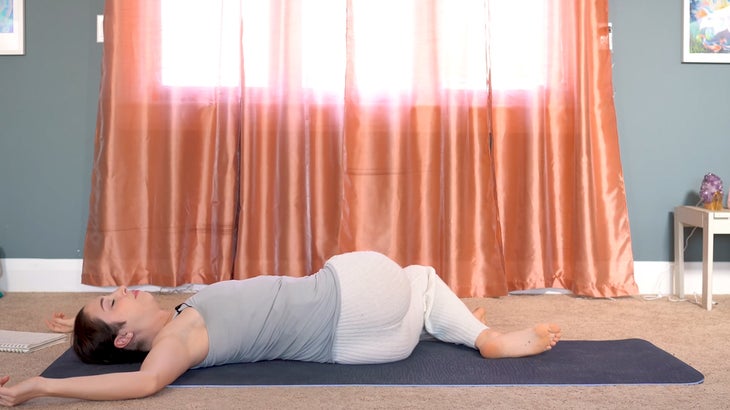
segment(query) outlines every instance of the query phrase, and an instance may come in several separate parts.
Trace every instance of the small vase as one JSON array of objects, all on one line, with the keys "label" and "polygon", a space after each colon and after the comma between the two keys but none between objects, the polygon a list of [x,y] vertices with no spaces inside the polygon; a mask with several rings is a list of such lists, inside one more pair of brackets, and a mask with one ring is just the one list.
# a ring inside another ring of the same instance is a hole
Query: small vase
[{"label": "small vase", "polygon": [[722,194],[719,192],[715,192],[713,195],[712,201],[708,202],[706,202],[703,204],[705,208],[711,211],[718,211],[723,209],[722,202]]}]

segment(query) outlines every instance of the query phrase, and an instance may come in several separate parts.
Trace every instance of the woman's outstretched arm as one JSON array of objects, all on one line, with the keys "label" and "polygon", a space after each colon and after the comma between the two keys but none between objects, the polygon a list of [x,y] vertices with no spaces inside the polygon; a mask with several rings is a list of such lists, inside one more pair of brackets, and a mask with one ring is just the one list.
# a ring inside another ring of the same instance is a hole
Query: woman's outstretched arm
[{"label": "woman's outstretched arm", "polygon": [[145,397],[156,393],[172,382],[195,364],[187,348],[178,340],[169,338],[156,344],[143,363],[139,371],[133,372],[112,373],[99,375],[57,379],[34,377],[9,387],[5,387],[9,380],[9,376],[0,377],[0,405],[7,406],[12,406],[20,404],[34,398],[47,396],[55,397],[75,398],[89,400],[119,400]]},{"label": "woman's outstretched arm", "polygon": [[[12,406],[20,404],[34,398],[45,396],[75,398],[89,400],[117,400],[144,397],[154,394],[163,387],[155,384],[156,377],[150,373],[141,372],[117,373],[112,373],[92,376],[76,377],[61,379],[54,379],[39,377],[34,377],[12,386],[0,388],[0,404],[7,406]],[[6,376],[0,382],[7,382],[10,378]]]},{"label": "woman's outstretched arm", "polygon": [[46,320],[46,325],[48,329],[54,332],[61,333],[69,333],[73,331],[74,322],[75,318],[73,317],[70,318],[66,317],[64,313],[60,312],[54,312],[51,318]]}]

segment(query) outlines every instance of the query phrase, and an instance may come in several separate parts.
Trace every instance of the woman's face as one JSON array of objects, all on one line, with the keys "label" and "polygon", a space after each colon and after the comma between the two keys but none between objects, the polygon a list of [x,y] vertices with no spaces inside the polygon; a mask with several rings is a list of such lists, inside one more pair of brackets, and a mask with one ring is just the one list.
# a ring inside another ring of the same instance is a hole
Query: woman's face
[{"label": "woman's face", "polygon": [[146,292],[135,290],[130,290],[123,285],[110,294],[92,299],[85,307],[84,310],[90,317],[100,319],[108,324],[122,322],[132,326],[145,323],[145,319],[149,319],[155,311],[159,310],[159,306],[153,296]]}]

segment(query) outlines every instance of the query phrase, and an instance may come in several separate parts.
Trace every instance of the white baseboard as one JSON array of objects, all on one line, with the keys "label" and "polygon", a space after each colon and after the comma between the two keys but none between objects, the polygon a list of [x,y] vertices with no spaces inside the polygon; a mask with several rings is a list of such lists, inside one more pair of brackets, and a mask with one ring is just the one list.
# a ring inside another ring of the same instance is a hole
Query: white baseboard
[{"label": "white baseboard", "polygon": [[[639,288],[640,294],[647,295],[656,295],[661,296],[670,295],[672,291],[673,262],[659,261],[634,261],[635,273],[635,280]],[[702,291],[702,262],[686,262],[684,270],[684,286],[686,295],[701,295]],[[712,287],[712,294],[730,294],[730,262],[713,262]]]},{"label": "white baseboard", "polygon": [[[81,277],[82,259],[37,259],[7,258],[0,260],[0,290],[7,292],[106,292],[114,287],[96,287],[81,284]],[[671,295],[671,284],[673,263],[664,261],[636,261],[634,265],[635,269],[635,278],[641,295]],[[713,294],[730,294],[730,262],[716,262],[713,266]],[[701,295],[702,273],[702,266],[700,262],[686,262],[685,267],[685,293],[689,295],[696,294]],[[159,291],[160,286],[139,286],[142,290]],[[188,291],[202,285],[180,287]]]},{"label": "white baseboard", "polygon": [[[82,259],[46,259],[0,258],[0,291],[7,292],[110,292],[117,287],[98,287],[81,284]],[[146,286],[137,286],[133,288],[148,291],[161,291],[165,292],[184,291],[192,291],[198,289],[204,285],[188,285],[175,288],[163,288],[159,286],[144,285]]]}]

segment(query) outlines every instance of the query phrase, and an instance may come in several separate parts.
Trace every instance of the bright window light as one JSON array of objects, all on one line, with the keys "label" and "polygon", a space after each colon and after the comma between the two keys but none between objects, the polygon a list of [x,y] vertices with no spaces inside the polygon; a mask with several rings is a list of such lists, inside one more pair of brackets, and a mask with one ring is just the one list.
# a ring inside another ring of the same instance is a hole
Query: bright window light
[{"label": "bright window light", "polygon": [[546,59],[547,39],[547,13],[544,0],[503,0],[490,2],[490,12],[492,16],[490,23],[491,40],[490,45],[490,57],[492,68],[492,81],[495,88],[504,89],[530,89],[545,85],[546,70],[534,67],[545,67]]},{"label": "bright window light", "polygon": [[408,90],[412,87],[413,35],[413,20],[414,6],[413,1],[403,0],[396,1],[388,0],[361,0],[352,2],[354,19],[355,41],[354,45],[356,82],[358,89],[364,92],[380,93],[390,91],[394,92]]},{"label": "bright window light", "polygon": [[305,88],[316,90],[326,93],[341,93],[344,85],[346,56],[345,52],[346,2],[342,1],[322,0],[302,0],[302,52],[303,76],[302,83]]},{"label": "bright window light", "polygon": [[440,58],[440,80],[442,88],[451,89],[476,90],[487,90],[487,64],[486,41],[487,14],[485,8],[485,2],[481,0],[468,0],[464,1],[441,2],[438,14],[439,36],[438,42]]},{"label": "bright window light", "polygon": [[208,87],[213,86],[235,86],[239,83],[240,61],[238,47],[238,30],[234,30],[233,21],[220,17],[228,14],[231,4],[222,0],[208,0],[203,8],[199,2],[194,0],[163,0],[161,5],[162,9],[162,84],[170,86]]},{"label": "bright window light", "polygon": [[[271,87],[269,76],[270,24],[275,23],[270,16],[270,2],[265,0],[162,0],[162,84],[175,87],[237,87],[241,85],[240,53],[243,48],[246,87]],[[485,90],[487,86],[487,29],[490,35],[489,48],[493,86],[502,89],[526,89],[545,84],[544,70],[533,69],[544,65],[546,44],[545,4],[543,0],[503,0],[490,2],[489,11],[493,18],[488,22],[485,0],[451,0],[442,2],[435,21],[438,27],[438,80],[442,89]],[[418,80],[413,78],[414,53],[418,52],[414,21],[418,12],[418,0],[353,0],[351,4],[354,18],[355,42],[349,52],[355,56],[355,79],[358,89],[365,95],[409,91]],[[301,11],[302,88],[327,93],[342,93],[345,75],[346,2],[329,0],[302,0]]]}]

